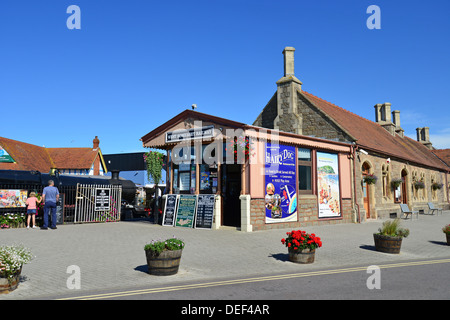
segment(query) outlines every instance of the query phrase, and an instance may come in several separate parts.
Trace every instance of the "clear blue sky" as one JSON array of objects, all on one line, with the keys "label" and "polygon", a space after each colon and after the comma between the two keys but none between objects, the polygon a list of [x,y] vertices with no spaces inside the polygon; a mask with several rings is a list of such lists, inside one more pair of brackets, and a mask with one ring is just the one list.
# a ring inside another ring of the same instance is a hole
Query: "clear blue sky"
[{"label": "clear blue sky", "polygon": [[[47,0],[39,1],[1,0],[0,5],[0,136],[49,147],[88,147],[97,134],[103,154],[146,151],[138,139],[196,102],[199,111],[217,116],[251,124],[276,90],[276,81],[283,76],[283,47],[295,46],[295,72],[306,91],[373,121],[375,103],[392,102],[392,110],[401,110],[401,123],[407,135],[415,138],[415,127],[429,126],[432,143],[438,148],[450,148],[450,119],[448,94],[450,90],[450,0],[419,1],[349,0],[292,1],[258,0],[231,1],[69,0]],[[381,30],[370,30],[366,27],[367,7],[374,4],[381,8]],[[68,5],[78,5],[81,10],[81,30],[69,30],[66,25]]]}]

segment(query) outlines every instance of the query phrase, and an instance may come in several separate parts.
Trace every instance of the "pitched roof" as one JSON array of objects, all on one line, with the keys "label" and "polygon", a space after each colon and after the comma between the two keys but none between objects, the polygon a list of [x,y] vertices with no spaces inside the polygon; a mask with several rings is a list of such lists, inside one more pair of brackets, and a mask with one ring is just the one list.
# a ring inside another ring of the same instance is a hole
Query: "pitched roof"
[{"label": "pitched roof", "polygon": [[[89,148],[47,148],[34,145],[11,139],[0,137],[0,144],[8,153],[14,159],[15,163],[0,163],[0,170],[36,170],[42,172],[49,172],[51,168],[64,169],[90,169],[94,162],[97,156],[101,156],[101,152],[99,148],[95,149]],[[104,162],[101,161],[104,167]]]},{"label": "pitched roof", "polygon": [[10,156],[14,159],[15,163],[0,163],[0,170],[37,170],[43,172],[49,172],[54,165],[46,149],[42,147],[6,138],[0,136],[0,145],[8,152]]},{"label": "pitched roof", "polygon": [[49,155],[54,162],[57,169],[90,169],[98,153],[98,149],[86,148],[47,148]]},{"label": "pitched roof", "polygon": [[356,143],[363,148],[394,157],[431,167],[447,170],[449,169],[438,159],[433,155],[432,151],[422,144],[406,136],[402,137],[398,135],[393,136],[388,131],[378,124],[362,117],[302,90],[299,94],[301,94],[315,106],[330,117],[344,130],[356,139]]},{"label": "pitched roof", "polygon": [[436,156],[450,167],[450,149],[435,149],[437,150],[432,150],[432,151]]}]

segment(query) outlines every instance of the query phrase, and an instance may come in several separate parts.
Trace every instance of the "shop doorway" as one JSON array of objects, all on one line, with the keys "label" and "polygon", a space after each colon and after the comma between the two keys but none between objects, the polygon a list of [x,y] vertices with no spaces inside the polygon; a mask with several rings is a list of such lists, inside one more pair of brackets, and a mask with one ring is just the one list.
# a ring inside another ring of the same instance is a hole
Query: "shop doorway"
[{"label": "shop doorway", "polygon": [[407,177],[407,173],[405,169],[403,169],[401,173],[402,180],[401,189],[401,200],[403,204],[407,204],[407,183],[406,181]]},{"label": "shop doorway", "polygon": [[240,164],[223,164],[222,167],[222,192],[223,200],[222,221],[224,226],[240,227],[241,225],[240,199],[239,199],[241,188],[241,179]]},{"label": "shop doorway", "polygon": [[363,199],[364,207],[366,214],[366,218],[369,219],[371,218],[370,207],[370,184],[369,184],[364,181],[364,177],[370,173],[370,167],[368,163],[364,163],[362,167],[363,181]]}]

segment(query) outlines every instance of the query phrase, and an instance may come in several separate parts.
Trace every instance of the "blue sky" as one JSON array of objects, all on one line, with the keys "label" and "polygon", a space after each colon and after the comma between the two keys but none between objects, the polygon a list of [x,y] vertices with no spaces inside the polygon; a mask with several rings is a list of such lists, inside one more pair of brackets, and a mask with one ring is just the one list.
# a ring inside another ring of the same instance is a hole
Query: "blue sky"
[{"label": "blue sky", "polygon": [[[94,136],[98,136],[103,154],[146,151],[138,139],[195,103],[198,111],[229,119],[251,124],[276,90],[276,81],[283,76],[283,47],[295,46],[295,74],[303,83],[303,89],[374,122],[374,104],[392,102],[392,110],[401,110],[401,124],[407,135],[415,139],[415,128],[429,125],[432,144],[438,148],[450,148],[450,120],[448,96],[450,85],[450,18],[450,2],[446,0],[421,1],[347,0],[293,1],[257,0],[231,1],[69,0],[47,0],[39,1],[1,0],[0,5],[0,136],[48,147],[91,147]],[[381,10],[381,30],[369,30],[366,26],[368,5],[377,4]],[[69,5],[78,5],[81,10],[81,30],[68,30],[66,22],[70,15],[66,11]]]}]

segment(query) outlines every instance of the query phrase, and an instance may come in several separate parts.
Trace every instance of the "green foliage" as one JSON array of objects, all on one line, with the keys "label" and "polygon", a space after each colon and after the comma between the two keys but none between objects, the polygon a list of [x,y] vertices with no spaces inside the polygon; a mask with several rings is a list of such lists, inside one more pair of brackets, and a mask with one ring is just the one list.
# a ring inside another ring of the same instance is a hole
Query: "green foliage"
[{"label": "green foliage", "polygon": [[164,155],[162,153],[155,151],[151,151],[149,152],[144,154],[144,161],[146,162],[147,170],[147,176],[150,182],[152,182],[156,184],[160,183],[162,179],[162,175],[163,159]]},{"label": "green foliage", "polygon": [[394,220],[389,220],[384,222],[381,228],[379,228],[379,233],[377,234],[393,237],[402,237],[406,238],[409,234],[409,229],[401,228],[400,227],[400,222],[399,218]]},{"label": "green foliage", "polygon": [[169,250],[171,251],[183,249],[185,245],[184,241],[180,239],[175,238],[172,238],[164,240],[157,239],[159,240],[153,240],[148,244],[144,245],[144,250],[148,250],[152,251],[157,255],[158,255],[165,250]]}]

